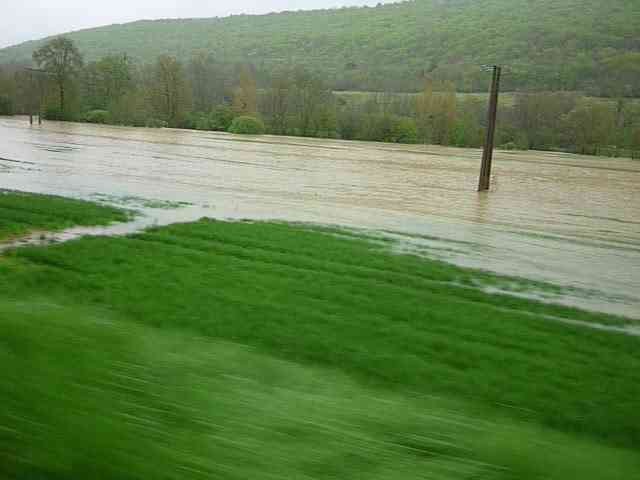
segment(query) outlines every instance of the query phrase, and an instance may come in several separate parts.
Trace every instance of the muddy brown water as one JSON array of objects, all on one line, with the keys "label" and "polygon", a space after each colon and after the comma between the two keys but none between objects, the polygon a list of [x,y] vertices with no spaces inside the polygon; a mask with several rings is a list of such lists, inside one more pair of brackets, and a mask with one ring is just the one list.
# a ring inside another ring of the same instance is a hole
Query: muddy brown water
[{"label": "muddy brown water", "polygon": [[[135,197],[146,216],[128,227],[116,226],[87,233],[123,233],[149,225],[194,220],[200,217],[270,219],[336,224],[379,231],[393,231],[400,251],[417,251],[462,265],[487,269],[499,273],[551,282],[574,289],[554,300],[640,319],[640,161],[537,152],[496,152],[492,192],[476,193],[480,154],[478,150],[268,136],[240,137],[227,134],[166,129],[149,129],[49,122],[31,128],[25,118],[0,118],[0,188],[55,194],[122,204]],[[178,208],[155,208],[141,199],[188,203]],[[67,238],[87,231],[75,229]]]}]

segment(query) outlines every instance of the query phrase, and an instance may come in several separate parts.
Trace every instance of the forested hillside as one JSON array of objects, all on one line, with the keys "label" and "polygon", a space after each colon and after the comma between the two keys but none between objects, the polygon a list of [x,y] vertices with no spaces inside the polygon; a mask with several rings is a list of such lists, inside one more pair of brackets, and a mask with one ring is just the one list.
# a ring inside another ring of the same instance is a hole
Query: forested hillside
[{"label": "forested hillside", "polygon": [[[478,69],[479,64],[497,63],[506,64],[505,89],[578,90],[597,96],[640,96],[640,0],[443,0],[416,0],[370,7],[204,19],[144,21],[80,31],[68,34],[88,60],[96,60],[108,54],[126,54],[140,63],[153,62],[160,54],[170,54],[185,62],[196,53],[207,53],[223,64],[250,63],[256,67],[258,84],[263,84],[274,70],[292,65],[300,65],[322,76],[334,89],[355,90],[418,91],[423,87],[425,75],[437,80],[452,80],[458,91],[485,91],[489,78]],[[31,62],[31,53],[45,42],[35,41],[0,50],[0,64]]]}]

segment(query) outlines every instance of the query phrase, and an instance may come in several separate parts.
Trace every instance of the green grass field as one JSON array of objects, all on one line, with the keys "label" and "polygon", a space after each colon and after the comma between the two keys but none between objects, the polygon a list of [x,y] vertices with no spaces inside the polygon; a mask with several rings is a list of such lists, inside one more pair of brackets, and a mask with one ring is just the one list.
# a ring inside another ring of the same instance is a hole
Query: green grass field
[{"label": "green grass field", "polygon": [[640,410],[640,358],[638,338],[564,325],[541,317],[545,315],[616,324],[621,319],[486,293],[472,286],[495,282],[497,277],[421,258],[389,254],[388,246],[332,230],[270,223],[230,223],[204,220],[196,223],[166,227],[123,238],[87,238],[53,246],[21,248],[0,256],[0,403],[0,477],[24,479],[103,478],[201,478],[540,479],[630,479],[640,473]]},{"label": "green grass field", "polygon": [[9,238],[18,237],[36,231],[56,231],[75,226],[106,225],[110,223],[126,221],[129,217],[128,213],[122,210],[110,207],[82,201],[53,196],[30,194],[26,193],[0,190],[0,242]]}]

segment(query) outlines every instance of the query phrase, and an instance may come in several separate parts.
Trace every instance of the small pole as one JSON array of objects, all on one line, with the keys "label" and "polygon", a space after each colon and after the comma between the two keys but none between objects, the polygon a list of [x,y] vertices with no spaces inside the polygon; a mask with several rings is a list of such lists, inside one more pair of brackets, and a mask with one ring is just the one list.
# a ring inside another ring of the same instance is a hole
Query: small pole
[{"label": "small pole", "polygon": [[490,184],[492,163],[495,135],[501,73],[501,66],[493,65],[493,75],[488,114],[488,119],[487,134],[483,152],[482,164],[480,173],[478,191],[485,191],[489,190]]},{"label": "small pole", "polygon": [[31,71],[29,74],[30,98],[28,104],[29,102],[29,117],[30,125],[33,125],[34,121],[33,120],[33,112],[34,108],[33,104],[34,104],[33,100],[34,86],[33,78],[33,74]]},{"label": "small pole", "polygon": [[39,102],[38,121],[38,125],[42,125],[43,102],[43,87],[42,82],[39,82]]},{"label": "small pole", "polygon": [[[38,124],[42,125],[42,120],[44,97],[44,91],[42,75],[50,75],[46,70],[25,67],[24,70],[29,73],[30,95],[30,100],[28,105],[30,125],[34,124],[34,112],[36,109],[35,102],[33,99],[37,94],[39,104],[37,107]],[[34,73],[41,76],[38,77],[38,92],[35,92],[36,89],[34,85]]]}]

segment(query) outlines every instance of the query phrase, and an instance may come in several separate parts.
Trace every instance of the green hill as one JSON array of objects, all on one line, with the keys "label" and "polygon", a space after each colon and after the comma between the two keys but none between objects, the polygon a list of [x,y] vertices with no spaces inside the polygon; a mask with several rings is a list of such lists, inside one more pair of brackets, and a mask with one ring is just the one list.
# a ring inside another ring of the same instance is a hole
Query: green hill
[{"label": "green hill", "polygon": [[[207,51],[224,63],[250,62],[264,73],[290,63],[302,65],[322,73],[338,90],[418,90],[424,75],[454,80],[462,91],[486,90],[487,79],[477,65],[496,62],[509,66],[505,81],[507,89],[530,88],[553,90],[583,90],[594,95],[640,95],[637,79],[640,74],[640,2],[635,0],[447,0],[417,0],[369,7],[282,13],[257,16],[246,15],[206,19],[142,21],[79,31],[69,34],[89,61],[110,53],[126,53],[144,63],[165,52],[187,59],[196,51]],[[33,41],[0,50],[0,64],[29,62],[32,51],[44,41]]]}]

